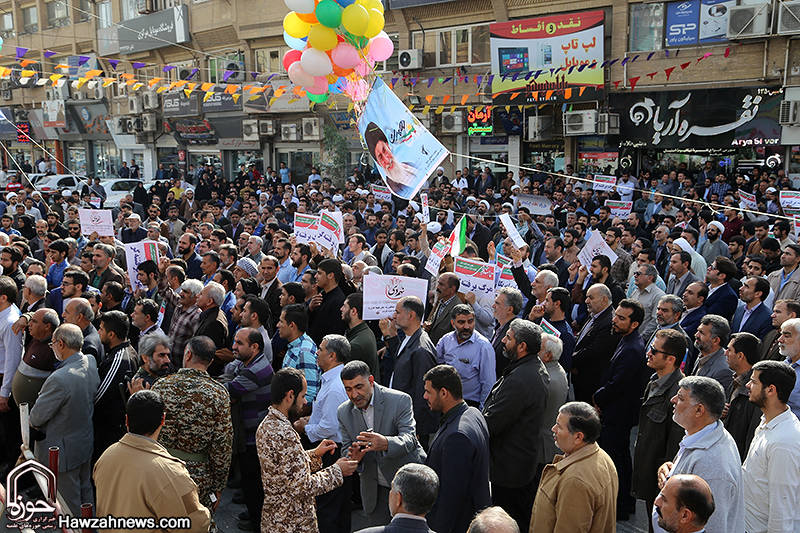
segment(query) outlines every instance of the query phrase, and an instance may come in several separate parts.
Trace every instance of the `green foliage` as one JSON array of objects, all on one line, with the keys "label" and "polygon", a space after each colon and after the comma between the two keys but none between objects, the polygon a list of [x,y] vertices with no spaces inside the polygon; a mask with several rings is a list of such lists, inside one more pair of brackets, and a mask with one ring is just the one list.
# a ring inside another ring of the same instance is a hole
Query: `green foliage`
[{"label": "green foliage", "polygon": [[323,150],[320,171],[323,178],[330,178],[335,187],[343,188],[345,183],[346,176],[347,158],[348,148],[347,141],[343,136],[339,134],[335,126],[325,123],[323,130],[322,148]]}]

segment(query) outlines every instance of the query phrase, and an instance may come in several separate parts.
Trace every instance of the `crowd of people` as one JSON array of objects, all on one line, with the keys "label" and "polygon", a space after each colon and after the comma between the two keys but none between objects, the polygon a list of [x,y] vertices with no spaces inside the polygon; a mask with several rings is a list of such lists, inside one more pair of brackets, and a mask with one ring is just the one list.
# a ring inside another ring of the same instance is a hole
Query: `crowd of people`
[{"label": "crowd of people", "polygon": [[[710,533],[792,531],[800,524],[797,499],[800,478],[800,387],[794,375],[800,360],[800,244],[778,196],[785,179],[757,171],[732,183],[710,163],[695,175],[683,167],[655,178],[621,172],[613,191],[592,190],[592,176],[519,171],[496,177],[489,168],[461,169],[450,179],[440,167],[426,186],[431,220],[426,219],[419,199],[377,198],[357,172],[340,187],[314,172],[307,183],[293,185],[289,169],[242,170],[229,182],[210,165],[197,169],[188,183],[163,168],[162,181],[140,186],[113,208],[115,235],[83,234],[79,211],[92,201],[75,190],[45,196],[13,178],[0,208],[0,424],[6,469],[16,464],[23,430],[31,434],[36,457],[46,465],[50,446],[60,447],[58,490],[70,514],[96,501],[96,516],[190,517],[192,531],[216,530],[214,516],[225,490],[233,490],[242,531],[349,533],[354,509],[360,509],[373,531],[499,532],[612,531],[645,500],[653,531]],[[490,302],[463,288],[450,255],[430,269],[431,247],[465,226],[464,257],[496,264],[501,254],[509,259],[513,282],[500,283]],[[389,319],[365,320],[364,278],[373,274],[427,279],[428,297],[402,296]],[[332,249],[298,238],[293,229],[296,214],[341,211],[345,242]],[[128,272],[125,243],[156,242],[160,258],[142,261]],[[544,195],[553,203],[548,212],[531,212],[522,195]],[[607,250],[587,258],[581,252],[595,233],[603,237]],[[633,202],[629,216],[614,217],[605,200]],[[40,214],[30,238],[21,231],[31,210]],[[31,428],[21,428],[18,405],[29,405]],[[741,192],[756,194],[757,209],[743,209]],[[507,213],[524,245],[499,218]]]}]

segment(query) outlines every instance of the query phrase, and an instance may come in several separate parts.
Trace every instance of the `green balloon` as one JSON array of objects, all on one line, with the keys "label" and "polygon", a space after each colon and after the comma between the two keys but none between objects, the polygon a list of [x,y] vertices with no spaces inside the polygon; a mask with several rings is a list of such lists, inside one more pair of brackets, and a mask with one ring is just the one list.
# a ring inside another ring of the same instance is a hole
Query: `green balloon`
[{"label": "green balloon", "polygon": [[307,95],[310,101],[316,103],[323,103],[328,100],[329,95],[327,92],[323,94],[319,95],[312,94],[307,92]]},{"label": "green balloon", "polygon": [[320,24],[330,28],[337,28],[341,24],[342,8],[333,0],[323,0],[316,6],[315,14]]},{"label": "green balloon", "polygon": [[359,37],[357,43],[357,47],[360,49],[364,49],[369,43],[369,39],[365,37]]}]

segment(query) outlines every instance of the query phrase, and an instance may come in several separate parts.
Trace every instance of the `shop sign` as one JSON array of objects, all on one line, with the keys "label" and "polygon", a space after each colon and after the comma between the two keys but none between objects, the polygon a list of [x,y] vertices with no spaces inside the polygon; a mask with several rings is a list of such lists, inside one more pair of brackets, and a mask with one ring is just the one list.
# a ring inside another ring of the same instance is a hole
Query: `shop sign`
[{"label": "shop sign", "polygon": [[[490,24],[491,72],[494,76],[491,87],[494,105],[514,105],[556,101],[603,100],[604,69],[600,67],[604,59],[604,11],[572,13]],[[513,93],[520,93],[517,98],[512,99]]]},{"label": "shop sign", "polygon": [[242,111],[241,97],[238,102],[234,100],[233,95],[223,92],[215,92],[206,100],[202,101],[201,106],[202,112]]},{"label": "shop sign", "polygon": [[496,137],[480,137],[480,145],[508,145],[508,136],[498,136]]},{"label": "shop sign", "polygon": [[42,101],[43,117],[43,125],[46,127],[66,127],[65,101],[61,100]]},{"label": "shop sign", "polygon": [[490,107],[486,106],[479,111],[477,107],[469,111],[467,115],[468,128],[467,129],[469,136],[489,136],[493,135],[493,131],[492,112]]},{"label": "shop sign", "polygon": [[112,118],[109,114],[105,104],[97,103],[99,104],[90,104],[83,106],[71,108],[73,117],[80,126],[81,133],[86,134],[109,134],[107,121]]},{"label": "shop sign", "polygon": [[736,0],[681,0],[667,4],[667,17],[665,41],[668,46],[678,46],[702,44],[727,40],[728,19],[730,8],[736,5]]},{"label": "shop sign", "polygon": [[618,94],[610,95],[611,109],[620,114],[620,147],[684,148],[697,150],[746,146],[775,146],[780,144],[781,128],[778,121],[780,104],[783,99],[783,88],[754,88],[717,89]]},{"label": "shop sign", "polygon": [[176,93],[164,94],[162,98],[162,112],[164,117],[185,117],[196,116],[200,115],[199,106],[200,99],[196,93],[193,93],[187,98],[183,90]]},{"label": "shop sign", "polygon": [[165,122],[168,133],[172,133],[175,139],[178,144],[195,145],[212,145],[217,144],[218,135],[215,129],[208,120],[174,119],[170,119]]},{"label": "shop sign", "polygon": [[30,134],[30,123],[20,123],[16,123],[17,135],[17,142],[22,143],[31,143],[32,141]]},{"label": "shop sign", "polygon": [[131,54],[171,46],[175,44],[188,42],[190,38],[188,19],[188,5],[180,5],[148,15],[141,16],[125,21],[117,26],[118,34],[119,50],[121,54]]}]

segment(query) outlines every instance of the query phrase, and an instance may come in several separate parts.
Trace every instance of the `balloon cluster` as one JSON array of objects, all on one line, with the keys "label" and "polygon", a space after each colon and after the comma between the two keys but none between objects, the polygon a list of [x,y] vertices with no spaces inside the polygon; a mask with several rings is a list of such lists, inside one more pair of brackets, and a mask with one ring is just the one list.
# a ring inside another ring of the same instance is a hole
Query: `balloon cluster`
[{"label": "balloon cluster", "polygon": [[291,12],[283,19],[284,39],[291,49],[283,56],[283,64],[291,81],[305,89],[310,100],[316,103],[324,103],[331,93],[343,93],[347,85],[368,76],[373,70],[375,63],[386,60],[392,55],[394,48],[392,41],[384,31],[384,7],[380,0],[284,0]]}]

